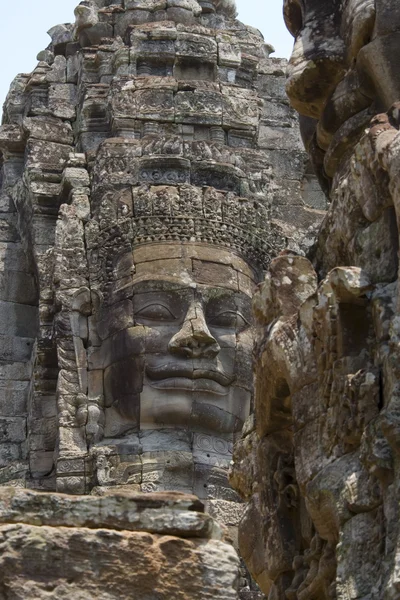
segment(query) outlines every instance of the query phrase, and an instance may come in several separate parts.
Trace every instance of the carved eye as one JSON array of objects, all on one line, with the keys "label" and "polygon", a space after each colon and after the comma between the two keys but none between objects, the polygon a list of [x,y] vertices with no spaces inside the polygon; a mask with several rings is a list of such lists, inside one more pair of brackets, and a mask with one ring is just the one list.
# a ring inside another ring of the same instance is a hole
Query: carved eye
[{"label": "carved eye", "polygon": [[212,318],[209,325],[216,327],[228,328],[232,328],[238,330],[242,330],[250,325],[246,319],[239,312],[235,311],[224,311]]},{"label": "carved eye", "polygon": [[140,309],[135,315],[135,317],[151,320],[158,321],[169,321],[177,319],[168,308],[162,304],[158,304],[154,303],[146,306]]}]

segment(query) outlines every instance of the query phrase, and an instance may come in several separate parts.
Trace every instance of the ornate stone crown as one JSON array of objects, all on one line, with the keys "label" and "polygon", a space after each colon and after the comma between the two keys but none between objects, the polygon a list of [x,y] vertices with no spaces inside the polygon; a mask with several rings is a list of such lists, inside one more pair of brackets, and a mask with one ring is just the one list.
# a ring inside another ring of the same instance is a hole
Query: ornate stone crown
[{"label": "ornate stone crown", "polygon": [[224,195],[222,199],[214,204],[207,202],[207,190],[197,189],[198,195],[186,204],[184,213],[177,207],[173,205],[166,207],[169,213],[153,211],[150,203],[144,206],[143,212],[133,220],[134,245],[156,242],[169,242],[175,241],[212,244],[227,248],[242,256],[251,264],[262,268],[266,268],[275,252],[279,236],[275,232],[268,221],[266,211],[262,205],[253,201],[230,194]]},{"label": "ornate stone crown", "polygon": [[[206,243],[226,248],[241,256],[250,264],[259,269],[265,269],[276,252],[277,247],[284,247],[282,233],[277,226],[270,222],[266,208],[253,199],[239,197],[233,193],[220,191],[209,187],[199,187],[188,184],[151,186],[144,184],[129,190],[124,190],[116,197],[104,199],[102,209],[108,213],[107,225],[105,218],[92,221],[87,234],[88,247],[96,251],[119,254],[119,249],[146,244],[175,242],[192,243]],[[112,221],[109,220],[110,209],[114,213]]]},{"label": "ornate stone crown", "polygon": [[112,139],[103,144],[97,153],[93,176],[92,211],[93,219],[88,247],[114,246],[114,239],[126,246],[179,241],[190,243],[205,243],[227,248],[240,255],[250,264],[259,269],[265,269],[272,258],[285,242],[282,232],[271,220],[267,207],[259,201],[259,188],[268,184],[258,173],[244,172],[243,168],[246,156],[240,157],[236,148],[234,153],[228,148],[222,154],[220,145],[212,143],[182,143],[179,139],[152,136],[141,140]]}]

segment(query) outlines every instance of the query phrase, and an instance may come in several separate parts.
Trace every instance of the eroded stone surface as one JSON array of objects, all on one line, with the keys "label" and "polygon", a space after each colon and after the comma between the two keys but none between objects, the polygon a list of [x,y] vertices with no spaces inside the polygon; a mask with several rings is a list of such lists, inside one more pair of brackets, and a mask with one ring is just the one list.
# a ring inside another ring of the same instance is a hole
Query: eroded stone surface
[{"label": "eroded stone surface", "polygon": [[103,599],[132,598],[143,600],[150,598],[204,600],[214,598],[225,600],[238,598],[239,560],[232,546],[225,540],[224,533],[216,522],[202,512],[203,507],[196,497],[182,494],[131,494],[124,492],[88,497],[41,493],[4,487],[0,492],[0,590],[3,598],[30,599],[45,598]]},{"label": "eroded stone surface", "polygon": [[333,2],[287,0],[284,4],[285,18],[297,41],[289,67],[288,92],[292,103],[301,113],[303,139],[322,182],[330,192],[331,204],[310,261],[287,253],[272,261],[270,272],[253,303],[259,324],[256,354],[255,416],[246,424],[242,440],[236,445],[231,482],[248,502],[239,535],[243,556],[264,592],[274,599],[375,600],[399,597],[398,530],[399,479],[398,466],[399,430],[398,381],[398,253],[399,77],[396,69],[399,40],[399,10],[395,3],[361,1]]},{"label": "eroded stone surface", "polygon": [[[377,541],[383,534],[386,487],[393,479],[391,450],[381,428],[391,411],[382,406],[382,383],[373,353],[388,342],[375,337],[379,321],[373,308],[375,302],[391,303],[392,286],[374,287],[359,267],[336,267],[319,286],[312,265],[305,259],[288,254],[272,261],[271,275],[255,302],[259,308],[262,297],[270,297],[274,306],[284,303],[292,309],[271,322],[271,314],[263,315],[258,308],[259,323],[265,327],[258,343],[256,370],[256,412],[235,450],[231,481],[248,501],[239,536],[241,549],[247,564],[264,591],[283,598],[357,598],[361,588],[371,598],[381,597],[383,580],[371,594],[380,574],[386,571],[390,556]],[[294,272],[292,287],[285,290],[284,279]]]}]

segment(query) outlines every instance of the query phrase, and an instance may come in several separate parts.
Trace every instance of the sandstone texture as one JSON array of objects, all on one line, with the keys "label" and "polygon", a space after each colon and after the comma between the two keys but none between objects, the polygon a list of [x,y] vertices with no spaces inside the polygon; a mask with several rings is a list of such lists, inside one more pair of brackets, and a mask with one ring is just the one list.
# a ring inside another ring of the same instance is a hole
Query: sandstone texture
[{"label": "sandstone texture", "polygon": [[121,598],[140,600],[204,600],[208,599],[233,600],[238,598],[239,560],[233,548],[224,538],[224,533],[214,520],[202,512],[203,507],[196,497],[177,493],[161,494],[132,494],[121,492],[117,494],[98,496],[72,496],[36,492],[4,487],[0,492],[0,595],[2,599],[38,600],[43,598],[87,600],[92,599],[111,600]]},{"label": "sandstone texture", "polygon": [[399,296],[398,292],[399,206],[399,80],[397,60],[400,43],[400,10],[395,2],[361,0],[338,2],[285,0],[285,19],[296,40],[288,71],[287,90],[292,104],[299,112],[303,139],[319,178],[331,201],[316,243],[306,259],[288,251],[273,260],[265,280],[254,299],[254,310],[259,324],[255,356],[255,413],[246,423],[241,441],[235,447],[230,481],[248,503],[239,531],[239,546],[250,570],[270,600],[386,600],[400,598],[399,561]]}]

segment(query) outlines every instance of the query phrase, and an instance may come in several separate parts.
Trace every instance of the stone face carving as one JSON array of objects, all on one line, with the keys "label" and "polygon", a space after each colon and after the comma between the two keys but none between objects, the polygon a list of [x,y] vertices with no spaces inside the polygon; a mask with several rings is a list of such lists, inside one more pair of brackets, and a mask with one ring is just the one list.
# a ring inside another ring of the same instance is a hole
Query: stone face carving
[{"label": "stone face carving", "polygon": [[[117,309],[114,305],[99,310],[99,319],[101,344],[92,354],[90,360],[93,369],[104,368],[104,398],[106,407],[115,409],[126,419],[128,428],[139,423],[141,428],[161,428],[165,425],[186,426],[210,419],[207,429],[214,432],[231,433],[237,431],[248,412],[249,395],[246,402],[246,391],[251,389],[251,373],[238,373],[238,361],[249,363],[252,346],[249,332],[251,315],[249,294],[239,289],[234,279],[243,274],[240,267],[248,272],[237,258],[238,271],[221,262],[202,261],[202,246],[195,247],[173,244],[163,248],[162,259],[152,261],[151,272],[146,272],[146,263],[142,272],[133,276],[130,285],[133,301],[121,301]],[[108,435],[120,435],[122,426],[111,416],[109,425],[105,416]],[[213,406],[219,407],[218,415],[207,416],[199,405],[206,401],[207,411]],[[165,252],[188,254],[187,260],[165,259]],[[160,246],[149,246],[146,251],[152,253],[160,250]],[[198,400],[199,406],[193,406],[192,398]],[[216,281],[213,271],[222,278]],[[180,410],[175,403],[181,404]]]},{"label": "stone face carving", "polygon": [[297,39],[289,67],[287,89],[292,103],[301,113],[302,135],[321,182],[330,194],[331,204],[310,261],[287,252],[272,261],[270,271],[253,304],[259,325],[256,355],[255,415],[245,426],[243,439],[236,446],[230,481],[248,502],[239,533],[241,551],[253,575],[270,598],[331,599],[343,600],[397,598],[399,594],[398,463],[399,433],[398,408],[398,279],[399,79],[395,66],[399,40],[398,6],[389,2],[316,2],[289,0],[283,5],[288,26]]},{"label": "stone face carving", "polygon": [[[132,444],[144,452],[142,459],[148,458],[161,472],[141,481],[139,477],[135,482],[148,488],[162,486],[190,490],[194,487],[199,495],[206,498],[209,474],[213,468],[226,469],[232,449],[233,437],[239,432],[249,412],[252,390],[251,367],[252,340],[251,315],[251,294],[256,276],[243,259],[222,248],[216,253],[214,246],[176,242],[131,246],[118,255],[100,231],[91,259],[94,270],[92,285],[100,299],[93,320],[93,334],[89,331],[88,378],[88,398],[102,398],[97,442],[111,438],[111,444],[118,443],[118,454],[133,453]],[[104,274],[105,264],[112,264],[115,281],[108,279],[96,289],[96,274]],[[175,450],[183,463],[170,466]],[[97,251],[102,253],[104,264],[92,256]],[[128,483],[123,477],[119,483]]]}]

